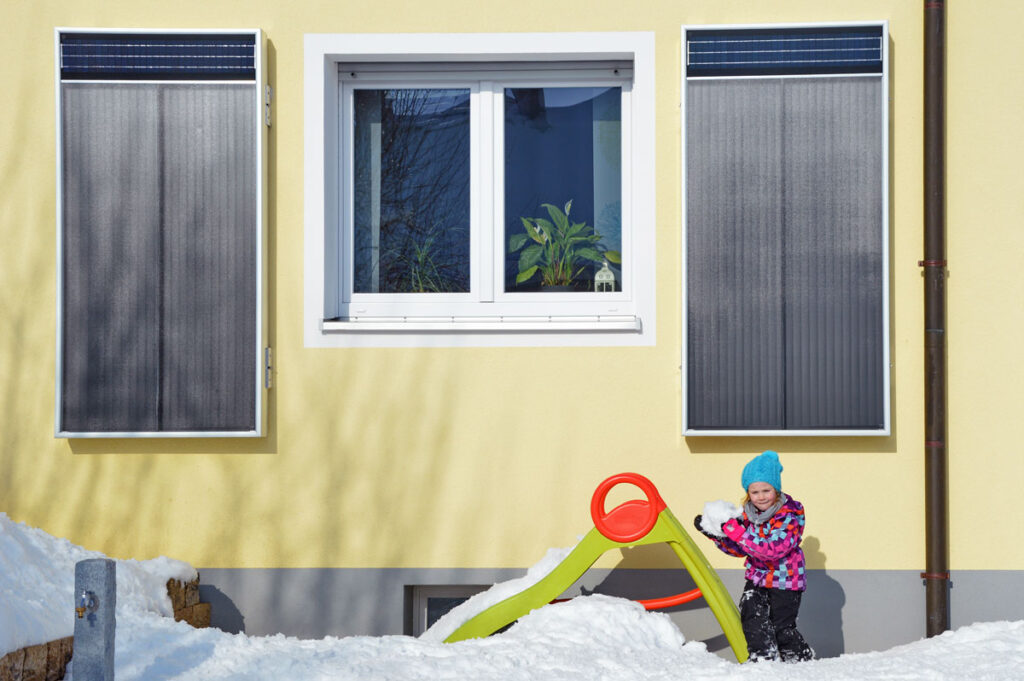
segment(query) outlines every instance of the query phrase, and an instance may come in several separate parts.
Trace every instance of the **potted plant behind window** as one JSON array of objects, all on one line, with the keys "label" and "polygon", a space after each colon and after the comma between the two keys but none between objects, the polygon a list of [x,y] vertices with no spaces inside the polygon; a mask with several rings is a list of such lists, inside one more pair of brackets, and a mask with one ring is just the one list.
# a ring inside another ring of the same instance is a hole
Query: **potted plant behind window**
[{"label": "potted plant behind window", "polygon": [[546,203],[541,205],[548,211],[550,219],[539,217],[520,217],[525,232],[513,234],[509,240],[509,252],[520,251],[516,281],[517,286],[529,281],[539,274],[541,287],[550,290],[573,290],[574,284],[590,263],[599,265],[607,261],[617,264],[621,264],[621,254],[617,251],[608,250],[601,242],[602,237],[587,222],[571,222],[569,217],[572,204],[571,198],[562,209],[554,205]]}]

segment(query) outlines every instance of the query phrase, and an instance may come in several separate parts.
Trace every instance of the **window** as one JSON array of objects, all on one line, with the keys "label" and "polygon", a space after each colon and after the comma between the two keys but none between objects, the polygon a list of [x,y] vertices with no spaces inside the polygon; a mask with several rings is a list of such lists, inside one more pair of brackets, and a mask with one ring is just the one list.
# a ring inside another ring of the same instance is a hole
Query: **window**
[{"label": "window", "polygon": [[260,32],[107,32],[58,29],[58,235],[59,253],[56,430],[58,436],[255,436],[263,432],[262,200],[263,99]]},{"label": "window", "polygon": [[411,630],[406,633],[417,638],[421,635],[447,613],[473,596],[489,588],[489,586],[479,585],[418,585],[407,587],[411,592],[411,605],[412,615]]},{"label": "window", "polygon": [[887,434],[889,430],[887,239],[887,36],[884,24],[738,28],[684,28],[684,306],[684,432],[688,434]]},{"label": "window", "polygon": [[541,34],[526,40],[519,36],[306,36],[307,102],[306,345],[652,344],[653,340],[653,128],[651,40],[647,34]]}]

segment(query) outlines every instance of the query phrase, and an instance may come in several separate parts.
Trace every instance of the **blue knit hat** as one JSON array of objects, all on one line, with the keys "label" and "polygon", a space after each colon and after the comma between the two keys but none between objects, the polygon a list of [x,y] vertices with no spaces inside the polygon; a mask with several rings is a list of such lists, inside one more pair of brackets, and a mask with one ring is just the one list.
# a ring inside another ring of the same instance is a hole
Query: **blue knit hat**
[{"label": "blue knit hat", "polygon": [[741,479],[744,490],[748,489],[753,482],[764,482],[770,485],[777,491],[781,491],[781,474],[783,467],[779,460],[777,452],[768,449],[747,463],[743,470]]}]

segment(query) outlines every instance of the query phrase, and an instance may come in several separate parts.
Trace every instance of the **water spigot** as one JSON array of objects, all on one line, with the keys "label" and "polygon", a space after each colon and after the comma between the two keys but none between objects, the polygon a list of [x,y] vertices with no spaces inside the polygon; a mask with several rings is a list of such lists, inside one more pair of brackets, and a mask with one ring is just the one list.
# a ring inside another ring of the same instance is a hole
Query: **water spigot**
[{"label": "water spigot", "polygon": [[82,590],[78,597],[78,604],[75,609],[78,619],[83,618],[86,613],[94,613],[98,608],[98,599],[93,591]]}]

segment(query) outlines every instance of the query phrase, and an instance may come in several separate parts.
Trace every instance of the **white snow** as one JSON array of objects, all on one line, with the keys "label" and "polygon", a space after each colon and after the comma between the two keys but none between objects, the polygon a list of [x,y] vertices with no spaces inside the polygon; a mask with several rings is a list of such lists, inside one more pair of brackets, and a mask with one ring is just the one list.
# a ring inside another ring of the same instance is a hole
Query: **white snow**
[{"label": "white snow", "polygon": [[724,537],[720,527],[731,518],[740,517],[743,512],[739,507],[729,502],[722,500],[705,502],[701,523],[701,528],[707,533],[719,537]]},{"label": "white snow", "polygon": [[[632,601],[595,595],[537,609],[504,633],[485,639],[449,644],[403,636],[334,638],[303,640],[283,636],[253,637],[210,629],[200,630],[172,620],[163,590],[167,577],[190,579],[195,571],[181,562],[158,559],[151,561],[118,561],[118,596],[115,671],[117,681],[370,681],[435,681],[475,679],[510,681],[666,681],[682,679],[701,681],[908,681],[1021,678],[1024,667],[1024,621],[979,623],[937,637],[875,653],[855,654],[794,665],[775,663],[738,665],[708,651],[702,642],[688,642],[666,615],[648,612]],[[0,515],[0,655],[27,644],[69,635],[73,628],[73,573],[76,560],[101,556]],[[567,549],[551,551],[533,573],[536,580],[549,572]]]},{"label": "white snow", "polygon": [[[88,551],[63,539],[55,538],[41,530],[14,522],[4,513],[0,511],[0,656],[17,649],[73,635],[74,625],[74,564],[81,560],[106,557],[99,553]],[[195,569],[183,562],[162,557],[147,561],[126,560],[117,562],[117,616],[130,609],[147,611],[166,616],[172,616],[172,607],[166,591],[166,581],[171,578],[187,581],[196,578]]]}]

